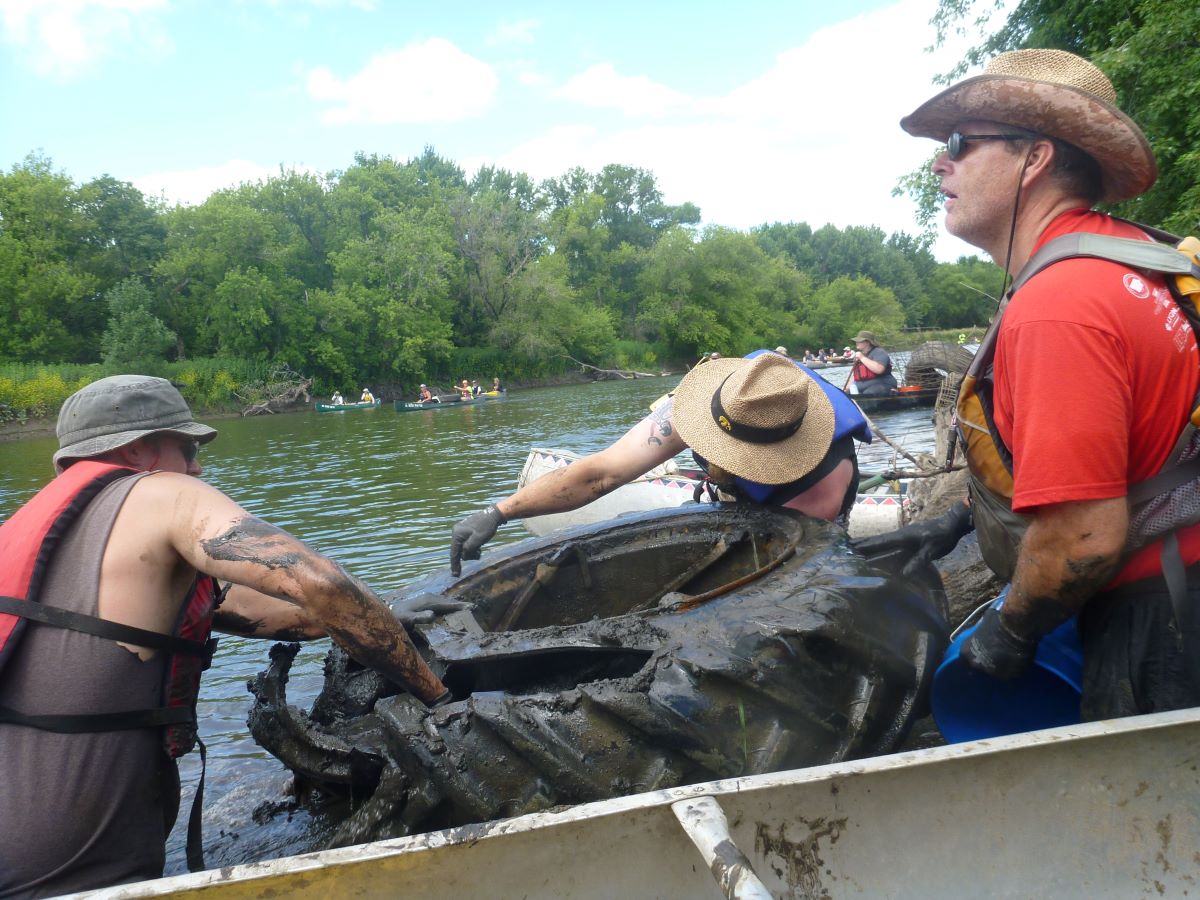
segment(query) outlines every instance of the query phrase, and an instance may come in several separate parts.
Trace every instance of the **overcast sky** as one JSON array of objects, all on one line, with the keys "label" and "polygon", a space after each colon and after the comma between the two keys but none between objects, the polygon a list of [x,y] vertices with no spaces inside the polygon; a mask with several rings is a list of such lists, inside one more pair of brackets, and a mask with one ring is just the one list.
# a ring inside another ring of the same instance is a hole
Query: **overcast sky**
[{"label": "overcast sky", "polygon": [[[744,229],[767,221],[806,221],[812,226],[878,225],[887,232],[916,230],[911,202],[889,195],[897,179],[926,160],[934,145],[904,135],[897,120],[937,90],[931,79],[962,57],[963,43],[931,53],[935,0],[844,0],[840,2],[606,2],[417,3],[357,0],[0,0],[0,164],[6,170],[37,150],[78,183],[106,173],[168,200],[198,203],[215,189],[267,177],[285,167],[327,172],[349,168],[357,151],[408,159],[429,145],[469,174],[486,163],[547,179],[578,165],[593,172],[612,162],[653,170],[668,202],[696,202],[705,222]],[[977,250],[943,234],[934,250],[945,261]]]}]

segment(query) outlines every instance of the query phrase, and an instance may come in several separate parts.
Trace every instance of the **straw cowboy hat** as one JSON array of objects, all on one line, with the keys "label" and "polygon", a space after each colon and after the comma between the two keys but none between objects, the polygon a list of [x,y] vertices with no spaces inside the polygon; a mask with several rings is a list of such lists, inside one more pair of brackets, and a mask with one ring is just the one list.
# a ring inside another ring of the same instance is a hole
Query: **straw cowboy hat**
[{"label": "straw cowboy hat", "polygon": [[1011,125],[1068,142],[1097,161],[1102,174],[1103,200],[1111,202],[1136,197],[1149,189],[1157,178],[1157,167],[1150,145],[1139,127],[1117,107],[1115,89],[1102,71],[1082,57],[1060,50],[1032,49],[1006,52],[989,62],[982,74],[964,80],[939,93],[900,121],[901,127],[911,135],[945,141],[962,121],[977,119]]},{"label": "straw cowboy hat", "polygon": [[814,469],[828,452],[834,431],[835,417],[832,403],[816,381],[788,359],[770,352],[752,359],[720,358],[692,369],[676,388],[672,418],[681,438],[701,457],[733,474],[761,484],[784,484],[798,479]]}]

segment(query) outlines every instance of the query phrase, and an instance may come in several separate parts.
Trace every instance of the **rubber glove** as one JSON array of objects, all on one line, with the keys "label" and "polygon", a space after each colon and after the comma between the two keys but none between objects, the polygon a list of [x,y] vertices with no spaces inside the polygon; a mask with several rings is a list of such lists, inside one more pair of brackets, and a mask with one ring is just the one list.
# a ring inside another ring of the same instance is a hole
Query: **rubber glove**
[{"label": "rubber glove", "polygon": [[461,560],[476,560],[480,558],[482,545],[492,538],[499,527],[508,521],[500,512],[496,506],[492,505],[479,512],[473,514],[456,525],[452,531],[450,569],[452,576],[457,577],[461,574]]},{"label": "rubber glove", "polygon": [[421,593],[416,595],[402,597],[389,603],[389,607],[395,616],[406,626],[410,626],[432,622],[436,615],[474,608],[472,603],[455,600],[428,593]]},{"label": "rubber glove", "polygon": [[869,559],[900,551],[907,559],[901,571],[908,576],[927,565],[933,560],[942,558],[953,550],[961,538],[974,528],[970,507],[962,503],[955,503],[951,509],[936,518],[906,526],[895,531],[850,541],[855,550]]},{"label": "rubber glove", "polygon": [[992,607],[987,610],[979,624],[964,642],[960,652],[960,658],[973,668],[999,679],[1012,679],[1022,675],[1032,662],[1039,642],[1019,636],[1005,624],[999,610]]}]

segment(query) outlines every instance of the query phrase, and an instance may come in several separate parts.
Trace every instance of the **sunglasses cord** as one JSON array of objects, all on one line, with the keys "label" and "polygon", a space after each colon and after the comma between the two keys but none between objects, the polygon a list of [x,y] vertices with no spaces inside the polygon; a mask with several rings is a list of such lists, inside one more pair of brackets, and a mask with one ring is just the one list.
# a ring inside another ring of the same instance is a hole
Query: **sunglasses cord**
[{"label": "sunglasses cord", "polygon": [[1002,275],[1002,288],[996,298],[997,313],[1007,291],[1011,276],[1009,270],[1012,254],[1021,196],[1021,190],[1020,186],[1030,161],[1034,147],[1032,143],[1023,162],[1016,186],[1013,208],[1010,224],[1010,231]]}]

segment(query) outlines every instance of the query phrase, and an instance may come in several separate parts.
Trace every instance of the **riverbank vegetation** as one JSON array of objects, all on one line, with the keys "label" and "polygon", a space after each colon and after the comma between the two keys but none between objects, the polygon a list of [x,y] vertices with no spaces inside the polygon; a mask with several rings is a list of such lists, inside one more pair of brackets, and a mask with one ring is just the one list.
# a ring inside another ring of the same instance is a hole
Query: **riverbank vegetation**
[{"label": "riverbank vegetation", "polygon": [[361,153],[347,169],[321,176],[296,170],[214,194],[201,205],[168,207],[109,175],[79,185],[43,155],[32,154],[0,176],[0,303],[7,327],[0,338],[0,416],[43,415],[80,384],[115,371],[159,372],[189,386],[190,399],[205,408],[233,402],[233,389],[278,364],[314,378],[318,390],[411,389],[420,381],[447,384],[464,376],[528,382],[558,378],[576,367],[567,357],[605,367],[659,372],[712,350],[734,355],[762,346],[841,347],[859,327],[893,337],[914,326],[958,328],[986,322],[999,279],[994,266],[973,258],[939,265],[920,241],[869,226],[813,228],[802,222],[768,224],[746,231],[700,226],[700,210],[692,204],[667,205],[651,172],[613,164],[594,174],[577,169],[537,185],[526,175],[486,167],[471,177],[430,149],[407,162]]}]

